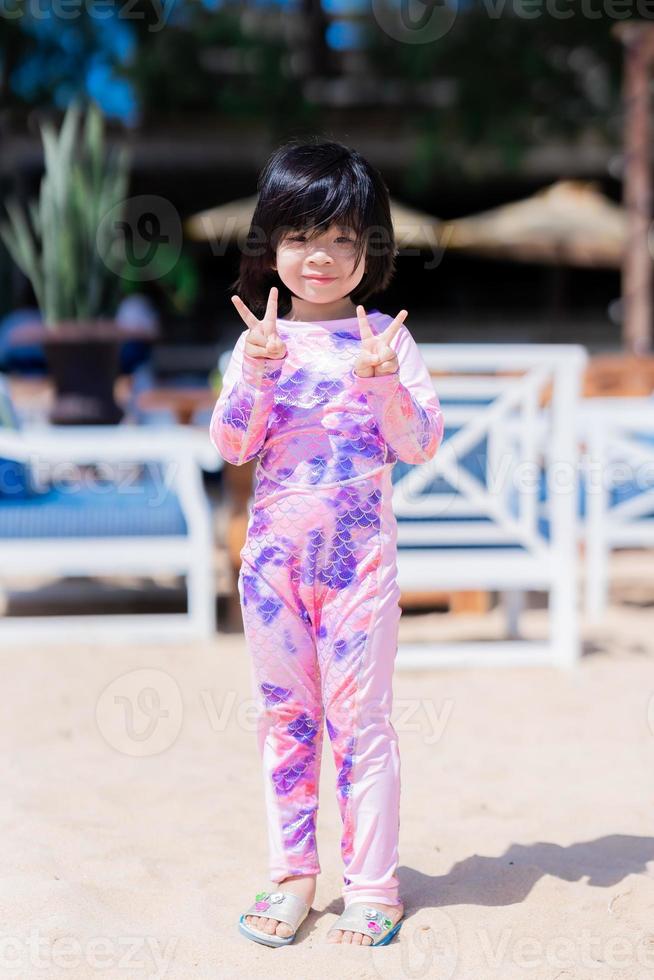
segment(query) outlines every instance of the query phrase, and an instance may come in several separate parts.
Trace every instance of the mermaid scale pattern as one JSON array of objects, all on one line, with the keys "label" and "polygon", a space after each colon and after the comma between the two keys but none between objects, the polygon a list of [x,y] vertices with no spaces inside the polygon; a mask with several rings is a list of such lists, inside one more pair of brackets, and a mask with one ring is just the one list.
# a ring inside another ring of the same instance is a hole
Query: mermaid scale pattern
[{"label": "mermaid scale pattern", "polygon": [[[439,401],[417,346],[404,324],[391,342],[398,355],[399,371],[392,375],[359,379],[353,367],[361,348],[357,318],[317,322],[278,320],[277,330],[288,351],[283,359],[258,359],[243,353],[247,330],[238,337],[210,423],[210,439],[225,460],[236,465],[258,458],[238,585],[258,714],[257,741],[263,764],[271,880],[321,871],[315,837],[324,722],[336,765],[336,793],[343,825],[341,842],[345,900],[397,902],[397,858],[400,772],[397,736],[391,722],[392,676],[400,611],[396,572],[396,522],[391,508],[392,486],[390,472],[397,459],[415,464],[434,457],[443,437],[443,419]],[[367,315],[374,333],[382,332],[393,318],[378,312]]]}]

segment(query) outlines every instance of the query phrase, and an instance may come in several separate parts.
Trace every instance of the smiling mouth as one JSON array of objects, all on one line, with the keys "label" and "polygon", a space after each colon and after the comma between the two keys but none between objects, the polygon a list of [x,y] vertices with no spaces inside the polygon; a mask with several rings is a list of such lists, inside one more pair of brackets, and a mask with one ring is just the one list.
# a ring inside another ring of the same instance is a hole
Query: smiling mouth
[{"label": "smiling mouth", "polygon": [[335,277],[313,276],[309,275],[304,277],[312,281],[325,282],[329,282],[334,281]]}]

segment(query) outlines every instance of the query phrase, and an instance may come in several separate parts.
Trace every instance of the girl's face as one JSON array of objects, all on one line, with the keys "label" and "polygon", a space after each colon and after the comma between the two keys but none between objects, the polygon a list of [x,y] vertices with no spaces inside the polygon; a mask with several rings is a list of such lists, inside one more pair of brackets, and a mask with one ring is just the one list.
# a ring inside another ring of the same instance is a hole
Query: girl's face
[{"label": "girl's face", "polygon": [[279,242],[276,252],[276,261],[273,266],[282,281],[295,296],[305,304],[327,305],[334,304],[346,297],[359,285],[365,273],[366,259],[365,252],[356,266],[356,237],[354,231],[347,226],[333,225],[318,236],[310,239],[307,233],[301,230],[293,230],[286,233]]}]

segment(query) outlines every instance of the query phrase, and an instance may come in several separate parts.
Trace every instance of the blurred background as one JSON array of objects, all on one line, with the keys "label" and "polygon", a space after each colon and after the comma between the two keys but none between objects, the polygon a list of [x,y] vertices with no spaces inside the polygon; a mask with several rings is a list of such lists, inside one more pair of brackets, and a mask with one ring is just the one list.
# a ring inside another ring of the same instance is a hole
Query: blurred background
[{"label": "blurred background", "polygon": [[[256,174],[271,151],[285,138],[320,133],[355,146],[381,170],[397,202],[446,221],[525,199],[562,178],[589,183],[615,203],[622,199],[622,110],[623,46],[611,29],[624,21],[625,9],[599,2],[533,3],[469,0],[410,4],[332,0],[225,2],[218,0],[161,0],[124,5],[80,0],[59,17],[56,6],[5,0],[0,25],[1,160],[0,190],[24,200],[36,191],[43,170],[37,119],[58,117],[76,96],[96,101],[106,118],[111,139],[124,141],[131,149],[130,195],[161,195],[185,219],[200,210],[254,194]],[[566,254],[558,259],[530,258],[528,251],[490,257],[471,249],[423,247],[402,251],[394,282],[383,299],[386,309],[409,308],[412,331],[422,340],[581,341],[593,349],[620,348],[620,274],[614,256],[600,265]],[[166,341],[228,346],[238,329],[227,286],[236,274],[239,247],[229,240],[220,251],[184,235],[179,260],[166,281],[148,281],[146,292],[159,312]],[[29,289],[0,244],[0,315],[30,301]]]}]

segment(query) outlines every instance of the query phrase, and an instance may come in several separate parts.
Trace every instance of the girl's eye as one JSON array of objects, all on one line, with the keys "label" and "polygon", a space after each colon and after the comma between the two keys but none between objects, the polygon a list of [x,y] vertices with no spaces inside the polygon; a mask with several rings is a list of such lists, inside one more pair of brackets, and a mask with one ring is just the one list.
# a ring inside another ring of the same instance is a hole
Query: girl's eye
[{"label": "girl's eye", "polygon": [[[355,245],[355,241],[346,236],[339,236],[335,241],[336,243],[351,246]],[[305,235],[297,235],[295,236],[289,236],[287,241],[291,243],[303,243],[307,240]]]}]

